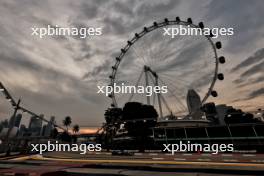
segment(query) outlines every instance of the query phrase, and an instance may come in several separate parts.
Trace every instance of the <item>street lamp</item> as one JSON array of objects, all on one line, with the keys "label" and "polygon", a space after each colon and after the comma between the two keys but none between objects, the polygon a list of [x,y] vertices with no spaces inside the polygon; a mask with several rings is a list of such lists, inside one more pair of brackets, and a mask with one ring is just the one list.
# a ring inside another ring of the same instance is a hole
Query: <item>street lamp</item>
[{"label": "street lamp", "polygon": [[[49,122],[49,121],[42,116],[41,115],[37,115],[37,114],[21,106],[20,105],[20,101],[21,103],[20,98],[17,103],[12,97],[8,91],[0,81],[0,91],[4,94],[6,99],[8,100],[6,101],[9,101],[14,109],[14,114],[15,116],[18,110],[23,110],[21,111],[37,117],[41,119],[42,121]],[[56,126],[59,128],[63,130],[66,130],[62,127],[60,126]],[[54,126],[56,125],[54,124],[53,124]]]}]

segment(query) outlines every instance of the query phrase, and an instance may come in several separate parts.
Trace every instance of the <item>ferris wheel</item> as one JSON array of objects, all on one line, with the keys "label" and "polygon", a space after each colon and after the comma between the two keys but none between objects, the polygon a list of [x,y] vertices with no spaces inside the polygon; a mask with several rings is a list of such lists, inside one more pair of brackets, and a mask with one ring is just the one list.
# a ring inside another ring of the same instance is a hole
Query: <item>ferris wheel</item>
[{"label": "ferris wheel", "polygon": [[181,27],[186,28],[195,28],[204,31],[204,25],[202,21],[197,25],[193,24],[192,19],[188,18],[185,22],[178,17],[172,20],[166,18],[161,22],[155,22],[148,27],[144,27],[142,31],[134,35],[121,50],[119,55],[115,59],[115,63],[112,67],[112,72],[110,76],[110,86],[120,85],[149,86],[166,86],[168,90],[166,94],[154,93],[150,96],[138,93],[122,94],[117,94],[113,91],[109,96],[112,100],[111,107],[123,107],[126,102],[139,102],[153,105],[159,114],[159,117],[165,117],[171,115],[185,117],[190,115],[190,96],[190,92],[195,92],[196,99],[200,99],[199,106],[203,105],[210,97],[217,97],[218,93],[214,88],[216,81],[224,79],[224,74],[219,72],[219,65],[225,63],[225,57],[217,55],[217,50],[221,49],[222,45],[220,41],[214,42],[212,32],[208,35],[180,35],[174,36],[164,35],[164,29]]}]

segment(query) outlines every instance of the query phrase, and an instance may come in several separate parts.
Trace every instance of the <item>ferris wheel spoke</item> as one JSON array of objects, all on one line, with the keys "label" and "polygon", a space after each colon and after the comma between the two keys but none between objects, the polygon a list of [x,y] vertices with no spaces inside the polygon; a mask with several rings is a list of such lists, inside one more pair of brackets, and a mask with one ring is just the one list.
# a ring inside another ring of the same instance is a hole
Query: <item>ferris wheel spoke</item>
[{"label": "ferris wheel spoke", "polygon": [[[172,109],[168,104],[168,103],[162,94],[160,94],[160,97],[163,103],[168,111],[168,113],[172,114],[170,113],[172,113]],[[176,109],[178,109],[178,106],[175,106]],[[164,83],[164,85],[165,85],[165,84]]]},{"label": "ferris wheel spoke", "polygon": [[174,75],[176,74],[171,75],[167,73],[159,73],[159,75],[165,76],[169,78],[175,77],[175,76],[178,78],[176,79],[186,83],[192,83],[190,81],[184,80],[180,78],[179,79],[180,75]]},{"label": "ferris wheel spoke", "polygon": [[[142,74],[140,74],[135,86],[138,87],[140,81],[143,75],[144,71],[143,69],[141,73]],[[130,97],[129,97],[128,101],[129,103],[132,99],[134,95],[134,93],[133,91]]]},{"label": "ferris wheel spoke", "polygon": [[[138,47],[138,50],[140,50],[140,52],[143,56],[144,54],[145,62],[146,60],[145,65],[152,66],[151,63],[151,49],[150,49],[152,45],[151,44],[147,45],[146,45],[144,40],[143,39]],[[149,48],[146,48],[147,47]]]},{"label": "ferris wheel spoke", "polygon": [[176,92],[179,94],[182,94],[184,92],[178,87],[180,86],[173,81],[169,80],[168,78],[164,77],[161,76],[164,81],[165,79],[167,83],[171,85],[169,86],[171,86],[175,89],[172,90],[173,93]]},{"label": "ferris wheel spoke", "polygon": [[173,80],[172,80],[170,76],[165,75],[161,74],[162,77],[164,78],[164,77],[168,80],[169,80],[176,85],[179,85],[177,84],[181,85],[182,84],[188,87],[189,88],[191,88],[192,83],[189,82],[181,79],[180,80],[177,76],[177,79]]},{"label": "ferris wheel spoke", "polygon": [[[154,52],[150,52],[152,53],[152,58],[151,56],[152,60],[152,64],[153,66],[158,65],[160,64],[157,62],[161,61],[163,62],[165,61],[160,59],[162,55],[163,56],[166,52],[167,54],[167,47],[168,49],[167,42],[166,40],[161,46],[163,48],[156,48],[156,50],[154,51],[158,51],[160,52],[155,52],[155,55],[154,53],[153,55]],[[153,48],[151,48],[151,51],[153,51]]]},{"label": "ferris wheel spoke", "polygon": [[[166,60],[168,64],[168,59],[165,59],[169,56],[168,55],[171,55],[172,52],[174,55],[180,54],[182,52],[180,48],[182,47],[179,46],[177,47],[176,48],[177,48],[176,52],[173,52],[173,50],[170,51],[170,54],[167,54],[167,51],[165,56],[164,54],[163,57],[160,58],[161,62],[162,61]],[[193,40],[189,39],[185,40],[191,43],[188,43],[187,47],[186,45],[185,48],[189,47],[192,43]],[[165,45],[167,48],[169,47]],[[173,49],[175,50],[175,48]]]},{"label": "ferris wheel spoke", "polygon": [[[167,64],[169,61],[170,60],[166,59],[167,52],[168,54],[168,48],[170,48],[169,51],[172,51],[171,54],[172,53],[173,53],[176,55],[177,52],[175,53],[173,51],[175,51],[175,50],[177,51],[177,48],[181,48],[180,47],[178,44],[175,48],[175,45],[173,45],[174,50],[171,49],[170,46],[170,44],[166,45],[167,44],[163,44],[161,47],[163,48],[159,48],[158,57],[157,56],[155,60],[156,62],[160,61],[164,62],[164,60]],[[179,37],[181,38],[177,41],[179,42],[185,37]],[[168,42],[167,43],[171,42],[168,38]],[[164,57],[161,57],[162,56]]]},{"label": "ferris wheel spoke", "polygon": [[[161,102],[162,101],[163,101],[163,104],[164,102],[165,106],[169,111],[170,113],[171,111],[166,101],[164,99],[164,101],[162,99],[162,97],[161,93],[158,93],[157,95],[158,101],[158,105],[160,113],[159,115],[162,117],[163,115],[163,110]],[[158,82],[155,82],[159,80],[155,80],[157,79],[151,74],[149,76],[150,77],[150,81],[152,81],[153,85],[157,86]]]},{"label": "ferris wheel spoke", "polygon": [[164,104],[169,113],[172,113],[172,111],[164,97],[162,95],[160,96],[162,101],[163,101]]},{"label": "ferris wheel spoke", "polygon": [[180,87],[184,87],[182,86],[189,88],[193,87],[192,86],[192,84],[185,81],[179,80],[178,78],[174,80],[172,79],[170,79],[172,78],[164,75],[163,75],[160,77],[167,79],[168,80],[176,86]]},{"label": "ferris wheel spoke", "polygon": [[171,91],[176,92],[179,94],[180,94],[184,93],[180,90],[178,85],[177,85],[173,82],[172,82],[169,80],[165,78],[161,78],[164,79],[168,82],[169,85],[170,83],[170,87],[171,85],[174,89]]},{"label": "ferris wheel spoke", "polygon": [[[152,65],[152,59],[153,61],[152,56],[153,58],[152,53],[153,55],[152,50],[152,45],[146,45],[145,41],[143,39],[141,46],[143,49],[147,54],[147,56],[146,56],[149,62],[145,65],[147,65],[151,67]],[[145,47],[148,46],[148,48]]]},{"label": "ferris wheel spoke", "polygon": [[[174,94],[172,90],[168,87],[168,89],[172,96],[174,96],[179,103],[183,109],[184,110],[186,110],[187,109],[181,101],[181,99]],[[167,86],[167,85],[160,77],[159,79],[162,84]]]},{"label": "ferris wheel spoke", "polygon": [[144,57],[145,56],[142,56],[138,53],[134,47],[132,47],[133,52],[138,59],[141,58],[142,59],[141,62],[142,60],[144,65],[145,63],[145,66],[147,62],[146,61]]}]

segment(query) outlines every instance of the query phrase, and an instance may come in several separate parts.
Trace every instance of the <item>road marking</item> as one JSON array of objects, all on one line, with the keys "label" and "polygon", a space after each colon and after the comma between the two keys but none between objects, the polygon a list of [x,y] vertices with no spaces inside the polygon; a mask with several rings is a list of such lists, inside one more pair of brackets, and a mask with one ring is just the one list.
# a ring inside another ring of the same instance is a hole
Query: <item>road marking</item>
[{"label": "road marking", "polygon": [[145,152],[147,152],[158,153],[162,151],[160,150],[145,150]]},{"label": "road marking", "polygon": [[174,160],[183,161],[187,160],[184,158],[174,158]]},{"label": "road marking", "polygon": [[86,160],[80,159],[62,159],[50,158],[46,158],[42,157],[42,158],[37,157],[33,157],[32,159],[37,160],[43,160],[58,161],[71,162],[90,163],[117,163],[142,164],[156,164],[175,165],[187,165],[185,164],[192,165],[198,165],[198,166],[206,164],[208,166],[229,166],[248,167],[253,167],[264,168],[264,164],[256,163],[230,163],[212,162],[198,162],[180,161],[167,161],[149,160],[107,160],[108,159],[102,160],[91,160],[84,159]]},{"label": "road marking", "polygon": [[264,163],[264,160],[251,160],[251,162]]},{"label": "road marking", "polygon": [[196,159],[199,161],[211,161],[211,159]]},{"label": "road marking", "polygon": [[0,161],[3,160],[7,160],[14,159],[22,157],[25,157],[29,155],[12,155],[14,156],[10,155],[12,156],[2,157],[1,156]]},{"label": "road marking", "polygon": [[155,156],[159,154],[156,153],[149,153],[150,156]]},{"label": "road marking", "polygon": [[255,157],[257,155],[251,154],[242,154],[242,156],[247,157]]},{"label": "road marking", "polygon": [[187,156],[192,156],[192,154],[185,153],[182,155]]},{"label": "road marking", "polygon": [[203,153],[205,154],[200,154],[203,156],[211,156],[211,154]]},{"label": "road marking", "polygon": [[222,154],[222,156],[234,156],[231,154]]},{"label": "road marking", "polygon": [[5,173],[4,176],[15,176],[17,174],[14,172],[7,172],[9,173]]},{"label": "road marking", "polygon": [[[39,156],[35,155],[37,156],[33,155],[28,155],[30,156],[23,156],[15,158],[9,159],[11,161],[22,161],[30,159],[34,158],[33,157],[37,158]],[[67,158],[57,158],[60,159],[69,159]]]},{"label": "road marking", "polygon": [[230,159],[225,159],[222,161],[227,162],[238,162],[238,160]]},{"label": "road marking", "polygon": [[165,153],[166,156],[172,156],[172,153]]},{"label": "road marking", "polygon": [[151,158],[154,160],[163,160],[165,158]]}]

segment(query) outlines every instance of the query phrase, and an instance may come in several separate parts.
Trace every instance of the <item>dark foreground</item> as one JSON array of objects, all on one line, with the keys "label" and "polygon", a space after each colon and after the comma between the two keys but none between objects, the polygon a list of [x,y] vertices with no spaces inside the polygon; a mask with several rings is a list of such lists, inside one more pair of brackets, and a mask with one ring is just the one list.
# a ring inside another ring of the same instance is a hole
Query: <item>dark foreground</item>
[{"label": "dark foreground", "polygon": [[43,175],[76,176],[80,175],[85,176],[96,175],[94,176],[129,175],[145,176],[149,175],[154,176],[164,175],[195,176],[205,176],[214,175],[218,176],[227,175],[263,175],[264,169],[264,155],[248,154],[221,154],[217,155],[207,154],[178,154],[173,156],[168,154],[156,153],[137,153],[132,156],[113,156],[109,153],[105,152],[101,153],[90,153],[85,155],[81,155],[77,153],[55,153],[47,153],[42,156],[41,155],[21,156],[2,158],[0,162],[0,175],[23,175],[38,176]]}]

